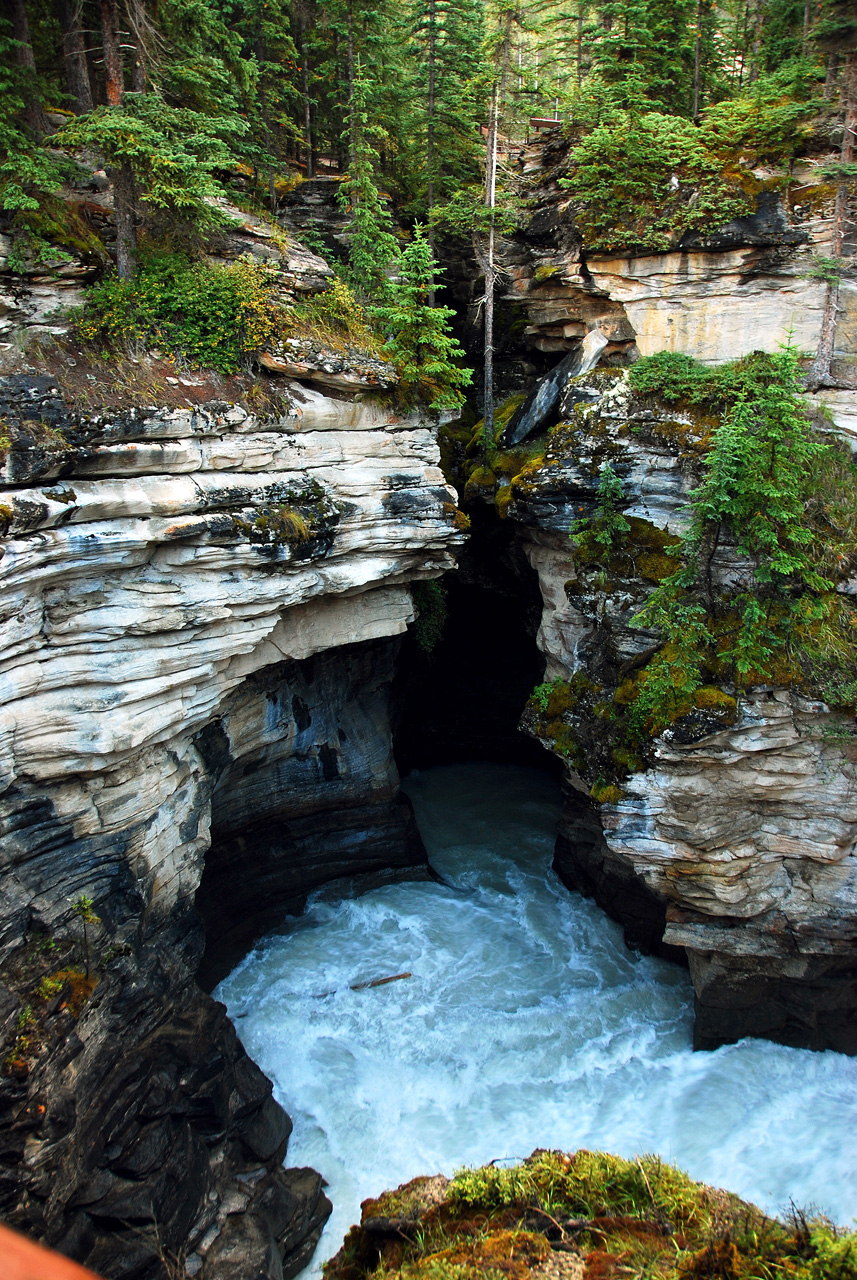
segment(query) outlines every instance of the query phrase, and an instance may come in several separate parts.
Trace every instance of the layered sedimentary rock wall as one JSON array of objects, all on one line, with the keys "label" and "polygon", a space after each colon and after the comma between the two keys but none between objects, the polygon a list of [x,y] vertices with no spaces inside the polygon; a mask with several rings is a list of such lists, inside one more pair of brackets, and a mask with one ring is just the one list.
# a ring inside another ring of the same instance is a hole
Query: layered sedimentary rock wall
[{"label": "layered sedimentary rock wall", "polygon": [[[711,706],[681,718],[656,738],[648,761],[634,759],[616,736],[614,711],[622,700],[621,685],[650,654],[658,636],[629,624],[657,583],[676,566],[664,551],[683,529],[693,473],[687,464],[694,423],[676,410],[661,410],[632,391],[625,374],[595,373],[571,386],[560,415],[571,421],[549,433],[546,449],[513,479],[505,511],[519,527],[541,587],[545,607],[538,642],[547,659],[546,680],[563,682],[525,713],[524,726],[564,759],[571,791],[556,866],[569,885],[590,893],[625,925],[628,941],[649,950],[684,949],[696,991],[696,1044],[707,1048],[748,1034],[800,1045],[857,1052],[854,1017],[857,1006],[857,740],[854,723],[791,688],[757,688],[742,697],[710,697]],[[574,558],[567,533],[574,520],[593,511],[600,465],[607,457],[621,477],[631,532],[620,557],[587,566]],[[736,566],[735,552],[726,546],[714,563],[718,581],[728,581]],[[591,795],[600,814],[600,829],[579,799]],[[619,762],[626,776],[619,786],[604,786]],[[857,582],[839,588],[854,593]]]},{"label": "layered sedimentary rock wall", "polygon": [[[765,688],[739,700],[728,724],[712,715],[664,732],[647,762],[624,755],[622,789],[606,785],[616,773],[609,719],[616,687],[650,655],[659,638],[628,626],[658,582],[676,566],[664,553],[684,527],[687,498],[695,483],[692,421],[634,397],[625,379],[598,372],[567,387],[567,395],[545,414],[532,399],[516,414],[508,434],[524,414],[532,443],[521,452],[508,448],[481,468],[475,445],[453,440],[450,449],[473,500],[488,498],[516,528],[539,579],[544,608],[538,643],[547,660],[546,681],[560,680],[566,691],[527,711],[522,724],[565,760],[570,794],[556,864],[568,883],[592,894],[623,923],[630,943],[688,959],[697,993],[696,1044],[707,1047],[751,1033],[798,1044],[857,1051],[853,1017],[857,1008],[857,824],[854,728],[792,689]],[[810,356],[818,350],[830,288],[815,266],[831,252],[834,188],[820,184],[815,161],[802,162],[791,175],[755,172],[756,211],[709,234],[683,233],[667,251],[611,254],[589,250],[561,179],[568,172],[569,142],[557,131],[521,152],[518,181],[523,214],[521,229],[501,243],[502,351],[508,368],[563,377],[560,365],[596,329],[607,339],[601,362],[616,366],[666,349],[715,364],[789,342]],[[853,239],[843,243],[830,377],[806,402],[819,426],[831,428],[857,453],[857,296]],[[626,564],[576,570],[567,534],[574,520],[592,514],[599,469],[608,458],[620,476],[632,530]],[[735,567],[721,549],[720,571],[726,581]],[[601,802],[580,800],[594,790]]]},{"label": "layered sedimentary rock wall", "polygon": [[203,1279],[293,1274],[308,1258],[329,1208],[316,1173],[281,1168],[290,1126],[264,1077],[245,1056],[222,1010],[193,983],[204,940],[194,900],[210,856],[201,902],[215,949],[236,945],[318,884],[349,872],[424,863],[424,854],[397,794],[387,703],[395,641],[414,615],[407,582],[444,572],[461,537],[432,431],[418,419],[291,384],[267,417],[229,403],[97,413],[68,408],[48,377],[5,380],[3,413],[9,440],[0,510],[5,531],[0,571],[5,640],[0,662],[3,854],[0,866],[0,1025],[2,1029],[0,1204],[4,1217],[111,1277],[146,1277],[180,1254]]},{"label": "layered sedimentary rock wall", "polygon": [[[514,178],[521,204],[521,229],[498,244],[499,294],[503,316],[498,347],[503,385],[510,385],[522,367],[533,377],[579,346],[587,333],[598,327],[608,340],[601,362],[620,364],[664,350],[682,352],[714,364],[760,350],[773,351],[786,340],[812,356],[818,348],[829,287],[817,265],[832,253],[835,189],[821,181],[813,159],[797,163],[789,174],[763,169],[749,176],[755,188],[755,212],[707,234],[696,232],[678,235],[669,251],[612,253],[589,249],[576,223],[574,205],[560,181],[568,172],[571,143],[555,131],[521,151]],[[843,247],[845,260],[838,291],[831,383],[817,392],[839,425],[853,427],[857,409],[857,286],[854,279],[855,244],[850,233]],[[482,284],[475,266],[462,259],[450,259],[451,284],[463,308],[469,304],[471,346],[479,347],[478,319]]]},{"label": "layered sedimentary rock wall", "polygon": [[[796,166],[785,185],[780,174],[767,170],[754,174],[756,211],[709,233],[685,232],[668,252],[611,254],[587,250],[575,225],[573,203],[558,182],[568,170],[570,143],[557,133],[525,150],[520,161],[522,191],[533,209],[521,232],[504,246],[507,300],[525,305],[528,325],[523,334],[534,348],[545,352],[569,350],[595,321],[617,347],[633,342],[642,356],[661,350],[686,351],[713,362],[731,359],[755,349],[771,350],[790,331],[796,346],[812,350],[817,343],[827,283],[812,272],[814,258],[831,253],[834,189],[824,187],[812,160]],[[837,354],[843,365],[854,362],[857,291],[850,283],[843,292],[837,337]]]}]

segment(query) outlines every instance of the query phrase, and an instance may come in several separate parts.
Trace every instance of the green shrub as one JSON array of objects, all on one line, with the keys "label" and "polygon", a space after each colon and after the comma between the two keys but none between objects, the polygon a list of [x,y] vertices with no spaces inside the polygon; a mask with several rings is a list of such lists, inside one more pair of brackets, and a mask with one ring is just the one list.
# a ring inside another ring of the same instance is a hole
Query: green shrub
[{"label": "green shrub", "polygon": [[580,133],[571,151],[569,176],[560,180],[575,200],[575,215],[589,249],[619,252],[641,247],[662,252],[676,243],[685,232],[707,233],[755,210],[757,196],[771,184],[755,178],[751,167],[767,161],[787,162],[799,152],[819,108],[819,71],[811,61],[793,58],[773,73],[759,75],[752,87],[735,97],[708,107],[698,122],[655,110],[621,109],[609,87],[602,85],[600,97],[591,86],[587,109],[579,103],[574,127]]},{"label": "green shrub", "polygon": [[447,618],[448,608],[446,587],[439,579],[426,580],[412,583],[412,592],[416,613],[414,632],[419,647],[426,655],[430,655],[442,638]]},{"label": "green shrub", "polygon": [[339,277],[334,277],[328,289],[299,304],[294,313],[294,322],[301,330],[335,346],[345,344],[362,347],[380,354],[380,344],[370,325],[370,321],[365,309],[348,284]]},{"label": "green shrub", "polygon": [[[852,572],[857,560],[857,476],[850,462],[839,464],[836,446],[813,435],[802,400],[797,352],[788,347],[773,355],[758,354],[713,372],[695,368],[689,357],[655,356],[631,373],[634,386],[670,398],[726,406],[704,463],[703,480],[691,495],[691,524],[678,549],[681,565],[656,588],[632,624],[661,633],[663,643],[640,676],[631,717],[638,730],[654,733],[692,708],[703,684],[726,680],[740,689],[762,683],[801,684],[837,706],[856,701],[857,616],[852,604],[835,589],[835,582]],[[713,560],[724,538],[747,560],[747,572],[728,590],[718,587],[713,576]]]},{"label": "green shrub", "polygon": [[228,375],[237,372],[248,357],[280,336],[285,329],[285,313],[272,297],[276,274],[269,268],[245,258],[227,266],[188,261],[175,255],[149,259],[133,280],[108,279],[91,288],[77,328],[80,337],[110,351],[135,346],[156,347],[195,366],[211,368]]},{"label": "green shrub", "polygon": [[631,531],[631,525],[620,509],[623,498],[623,484],[608,460],[601,467],[596,494],[596,507],[593,517],[575,521],[570,529],[570,536],[576,547],[585,542],[596,553],[609,553],[614,544],[623,540]]}]

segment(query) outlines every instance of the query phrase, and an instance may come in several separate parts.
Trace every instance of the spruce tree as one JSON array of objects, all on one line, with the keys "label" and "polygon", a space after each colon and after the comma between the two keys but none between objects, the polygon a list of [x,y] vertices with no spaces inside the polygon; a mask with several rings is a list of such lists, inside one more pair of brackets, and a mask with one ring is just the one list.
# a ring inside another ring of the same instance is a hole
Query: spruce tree
[{"label": "spruce tree", "polygon": [[415,223],[413,240],[402,253],[400,272],[401,277],[387,304],[374,309],[373,314],[387,335],[385,354],[396,363],[405,397],[411,399],[418,394],[434,409],[452,409],[460,407],[464,399],[461,388],[471,383],[472,373],[458,363],[464,356],[463,350],[449,331],[449,322],[454,313],[452,308],[433,306],[430,300],[435,290],[436,265],[423,225]]},{"label": "spruce tree", "polygon": [[403,166],[409,202],[414,211],[428,219],[429,239],[433,246],[433,210],[448,199],[461,184],[475,181],[478,174],[477,128],[482,119],[477,72],[483,34],[482,5],[471,0],[416,0],[411,16],[412,82],[414,90],[410,114],[408,135],[404,142]]},{"label": "spruce tree", "polygon": [[339,193],[340,202],[350,216],[347,278],[349,283],[363,300],[369,301],[383,299],[388,295],[390,287],[389,278],[398,268],[400,253],[391,215],[378,187],[375,171],[378,159],[378,153],[373,140],[376,132],[370,120],[367,104],[371,94],[371,82],[364,72],[358,58],[352,84],[347,141],[350,163]]}]

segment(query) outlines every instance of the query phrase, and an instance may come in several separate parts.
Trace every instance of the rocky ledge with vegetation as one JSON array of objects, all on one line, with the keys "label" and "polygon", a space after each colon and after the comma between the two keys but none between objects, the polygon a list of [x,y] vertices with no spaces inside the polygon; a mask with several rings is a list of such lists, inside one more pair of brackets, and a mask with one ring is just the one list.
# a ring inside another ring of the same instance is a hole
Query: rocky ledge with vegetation
[{"label": "rocky ledge with vegetation", "polygon": [[363,1203],[361,1223],[351,1228],[339,1253],[325,1266],[325,1280],[378,1280],[394,1276],[403,1280],[478,1280],[484,1276],[522,1280],[617,1280],[621,1277],[653,1277],[660,1280],[853,1280],[857,1273],[857,1236],[796,1209],[781,1222],[729,1192],[702,1185],[657,1157],[648,1155],[632,1160],[582,1149],[574,1154],[539,1149],[521,1164],[460,1170],[454,1177],[420,1177]]},{"label": "rocky ledge with vegetation", "polygon": [[[562,759],[571,791],[557,852],[557,868],[569,885],[591,894],[624,924],[631,944],[688,958],[696,994],[696,1044],[705,1048],[749,1034],[853,1053],[857,981],[853,959],[857,753],[857,608],[857,476],[847,438],[806,407],[796,352],[788,348],[711,369],[672,353],[643,359],[627,370],[596,370],[566,383],[555,427],[515,446],[503,447],[504,432],[522,398],[512,399],[498,414],[493,443],[482,424],[446,428],[444,454],[471,504],[487,501],[517,528],[541,588],[544,606],[538,641],[548,667],[525,712],[521,726]],[[599,814],[597,827],[580,807],[580,796]]]}]

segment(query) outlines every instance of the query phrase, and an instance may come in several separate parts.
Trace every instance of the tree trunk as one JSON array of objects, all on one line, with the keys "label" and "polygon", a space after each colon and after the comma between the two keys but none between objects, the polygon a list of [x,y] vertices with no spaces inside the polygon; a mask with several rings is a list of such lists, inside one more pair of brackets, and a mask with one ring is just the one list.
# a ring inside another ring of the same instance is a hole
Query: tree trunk
[{"label": "tree trunk", "polygon": [[[434,167],[435,163],[435,106],[436,84],[436,0],[429,0],[428,61],[427,142],[427,199],[428,221],[428,245],[434,259],[435,243],[432,215],[435,199]],[[428,293],[428,306],[435,306],[435,291],[433,286]]]},{"label": "tree trunk", "polygon": [[349,168],[353,169],[356,157],[355,99],[354,93],[355,75],[353,8],[352,0],[348,0],[347,11],[347,63],[348,87],[349,151]]},{"label": "tree trunk", "polygon": [[761,66],[761,55],[764,33],[766,0],[753,0],[753,38],[750,53],[750,66],[747,80],[748,84],[754,83],[760,74]]},{"label": "tree trunk", "polygon": [[110,169],[110,175],[113,185],[117,240],[116,244],[117,262],[117,271],[120,279],[130,279],[136,274],[137,263],[136,207],[133,172],[127,162]]},{"label": "tree trunk", "polygon": [[[117,242],[116,246],[117,268],[120,279],[130,279],[136,274],[137,263],[136,207],[133,171],[126,160],[116,165],[112,165],[108,171],[113,187]],[[106,97],[109,106],[121,106],[124,91],[122,53],[120,43],[119,18],[116,0],[100,0]]]},{"label": "tree trunk", "polygon": [[696,35],[694,49],[693,101],[692,116],[694,123],[698,123],[700,107],[700,95],[701,79],[700,70],[701,66],[702,10],[702,0],[697,0],[696,19]]},{"label": "tree trunk", "polygon": [[496,228],[495,223],[497,159],[497,149],[500,115],[504,92],[510,47],[510,38],[514,12],[510,9],[506,14],[503,38],[498,51],[492,90],[486,157],[486,190],[485,203],[490,211],[487,258],[485,265],[484,369],[484,412],[483,455],[486,460],[494,439],[494,299],[496,274],[494,265]]},{"label": "tree trunk", "polygon": [[131,42],[135,45],[131,65],[131,91],[137,93],[144,93],[146,88],[146,42],[147,20],[145,9],[145,0],[128,0],[127,10],[131,27]]},{"label": "tree trunk", "polygon": [[[827,285],[818,350],[807,376],[807,389],[814,391],[830,383],[839,305],[840,284],[838,278]],[[857,50],[846,53],[842,86],[844,117],[840,159],[843,164],[850,164],[854,162],[857,140]],[[832,257],[837,260],[842,256],[849,227],[849,182],[841,178],[837,183],[832,232]]]},{"label": "tree trunk", "polygon": [[[260,111],[265,132],[266,144],[269,155],[274,155],[274,137],[270,119],[267,94],[262,73],[258,80]],[[269,164],[267,169],[268,179],[268,185],[269,207],[272,217],[276,215],[277,207],[276,201],[275,172],[273,166]],[[267,49],[264,37],[260,35],[256,42],[256,56],[261,69],[267,61]]]},{"label": "tree trunk", "polygon": [[83,35],[80,24],[80,9],[74,0],[58,0],[58,14],[63,36],[63,56],[68,93],[73,103],[73,107],[75,115],[82,115],[93,109],[93,98]]},{"label": "tree trunk", "polygon": [[576,83],[579,89],[582,82],[582,53],[583,35],[584,7],[583,0],[578,0],[577,19],[576,62]]},{"label": "tree trunk", "polygon": [[103,51],[104,55],[105,93],[107,105],[116,106],[121,104],[124,90],[122,56],[120,40],[118,8],[115,0],[100,0]]},{"label": "tree trunk", "polygon": [[9,0],[9,8],[13,37],[16,43],[14,55],[16,64],[23,72],[24,119],[27,128],[31,133],[40,138],[45,136],[50,130],[37,87],[35,59],[33,53],[28,19],[24,0]]},{"label": "tree trunk", "polygon": [[839,73],[840,54],[838,50],[835,50],[830,53],[828,60],[826,77],[823,95],[824,99],[829,101],[834,97]]},{"label": "tree trunk", "polygon": [[302,20],[300,31],[300,40],[299,47],[302,69],[306,161],[306,175],[308,179],[313,177],[312,122],[311,103],[309,88],[309,75],[308,58],[306,44],[306,25]]}]

